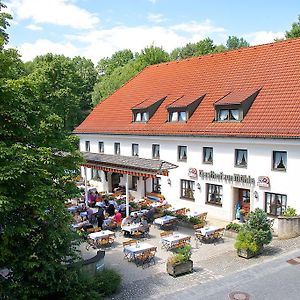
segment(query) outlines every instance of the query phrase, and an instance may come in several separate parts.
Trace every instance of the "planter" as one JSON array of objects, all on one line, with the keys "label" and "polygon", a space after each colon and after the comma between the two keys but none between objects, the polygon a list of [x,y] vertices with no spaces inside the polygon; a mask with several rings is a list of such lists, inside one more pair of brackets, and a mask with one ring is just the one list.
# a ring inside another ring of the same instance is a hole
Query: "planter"
[{"label": "planter", "polygon": [[238,232],[230,230],[225,230],[224,236],[230,238],[236,239],[236,238],[238,234]]},{"label": "planter", "polygon": [[261,246],[257,252],[253,252],[247,249],[238,249],[237,252],[238,256],[241,257],[248,259],[256,256],[262,253],[263,251],[263,246]]},{"label": "planter", "polygon": [[188,260],[187,262],[179,264],[175,264],[175,265],[171,263],[167,262],[166,267],[166,271],[167,269],[168,274],[174,277],[178,276],[179,275],[187,273],[191,273],[193,270],[193,262],[192,260]]}]

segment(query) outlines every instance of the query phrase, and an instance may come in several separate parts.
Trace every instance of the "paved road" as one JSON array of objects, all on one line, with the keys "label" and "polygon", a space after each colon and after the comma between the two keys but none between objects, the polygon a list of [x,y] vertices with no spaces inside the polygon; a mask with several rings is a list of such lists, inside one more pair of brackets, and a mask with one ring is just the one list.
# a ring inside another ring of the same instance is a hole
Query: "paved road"
[{"label": "paved road", "polygon": [[[167,293],[159,297],[160,300],[180,299],[199,300],[203,299],[208,300],[222,300],[235,299],[240,300],[244,299],[257,300],[295,300],[300,299],[300,257],[300,250],[297,249],[280,255],[275,258],[261,264],[250,267],[246,269],[209,282],[186,288],[182,290],[173,291],[171,290]],[[158,296],[149,296],[148,299],[154,299]],[[235,297],[230,298],[230,294]]]}]

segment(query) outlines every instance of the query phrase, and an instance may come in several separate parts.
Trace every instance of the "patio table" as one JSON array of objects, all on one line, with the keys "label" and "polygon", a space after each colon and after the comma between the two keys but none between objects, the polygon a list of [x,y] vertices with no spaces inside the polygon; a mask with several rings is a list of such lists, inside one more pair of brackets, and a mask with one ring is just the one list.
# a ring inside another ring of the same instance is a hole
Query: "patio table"
[{"label": "patio table", "polygon": [[174,216],[171,216],[167,215],[159,218],[157,218],[154,220],[154,224],[161,225],[168,224],[166,223],[173,222],[171,221],[178,219]]},{"label": "patio table", "polygon": [[147,250],[149,250],[153,248],[156,248],[152,245],[147,243],[137,243],[137,244],[125,246],[123,250],[123,251],[126,255],[126,259],[127,257],[129,261],[134,261],[136,255],[142,253]]},{"label": "patio table", "polygon": [[139,211],[134,211],[130,213],[130,216],[133,217],[136,212],[139,218],[140,217],[141,217],[148,212],[148,209],[143,209]]},{"label": "patio table", "polygon": [[219,227],[213,226],[207,226],[209,227],[205,227],[195,230],[202,233],[201,234],[205,236],[209,236],[213,234],[216,230],[220,229]]},{"label": "patio table", "polygon": [[162,241],[163,247],[164,247],[168,250],[176,247],[179,243],[184,241],[186,240],[190,240],[191,236],[185,234],[177,233],[172,235],[164,237],[161,238],[161,243]]},{"label": "patio table", "polygon": [[138,230],[143,228],[143,225],[140,223],[134,223],[121,227],[122,230],[130,233],[131,235],[134,232],[138,231]]},{"label": "patio table", "polygon": [[88,236],[88,238],[93,239],[95,241],[99,239],[104,238],[111,236],[115,236],[115,233],[113,231],[107,230],[103,230],[103,231],[91,233]]}]

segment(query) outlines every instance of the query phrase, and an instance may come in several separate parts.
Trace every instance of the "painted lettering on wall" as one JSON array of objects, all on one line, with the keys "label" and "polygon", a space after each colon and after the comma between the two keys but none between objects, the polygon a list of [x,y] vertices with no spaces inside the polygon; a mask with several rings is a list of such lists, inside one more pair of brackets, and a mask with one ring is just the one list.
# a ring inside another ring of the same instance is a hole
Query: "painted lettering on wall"
[{"label": "painted lettering on wall", "polygon": [[235,182],[244,183],[246,184],[255,185],[255,179],[248,175],[235,174],[231,175],[225,174],[223,172],[217,173],[213,171],[207,172],[202,171],[204,170],[199,170],[199,176],[201,179],[216,180],[225,181],[231,183]]}]

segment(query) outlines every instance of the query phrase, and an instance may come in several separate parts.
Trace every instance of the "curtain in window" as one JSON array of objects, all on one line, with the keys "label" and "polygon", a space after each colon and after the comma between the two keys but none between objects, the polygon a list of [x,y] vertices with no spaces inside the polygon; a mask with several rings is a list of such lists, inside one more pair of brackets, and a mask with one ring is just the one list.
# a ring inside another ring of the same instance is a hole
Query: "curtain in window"
[{"label": "curtain in window", "polygon": [[232,120],[238,120],[239,118],[239,110],[230,110],[229,112],[230,114],[229,119]]},{"label": "curtain in window", "polygon": [[171,121],[177,121],[178,119],[178,112],[172,112],[171,115]]},{"label": "curtain in window", "polygon": [[247,164],[247,152],[244,150],[237,150],[237,160],[236,164],[242,166],[246,166]]},{"label": "curtain in window", "polygon": [[153,157],[156,158],[160,157],[159,149],[159,145],[154,145],[153,148]]},{"label": "curtain in window", "polygon": [[146,121],[144,122],[148,121],[148,114],[149,113],[146,112],[142,113],[142,121]]},{"label": "curtain in window", "polygon": [[180,151],[179,156],[180,159],[186,159],[187,157],[187,151],[186,147],[180,147]]},{"label": "curtain in window", "polygon": [[210,148],[205,148],[204,159],[205,162],[212,162],[213,158],[212,157],[212,149]]},{"label": "curtain in window", "polygon": [[178,115],[178,121],[186,121],[187,120],[187,116],[185,111],[181,112],[179,112]]},{"label": "curtain in window", "polygon": [[275,168],[284,169],[286,168],[286,154],[282,152],[275,152]]},{"label": "curtain in window", "polygon": [[229,118],[229,111],[227,110],[220,110],[219,113],[219,120],[224,121],[224,120],[228,120]]},{"label": "curtain in window", "polygon": [[141,120],[141,113],[137,113],[136,116],[136,122],[140,122]]}]

